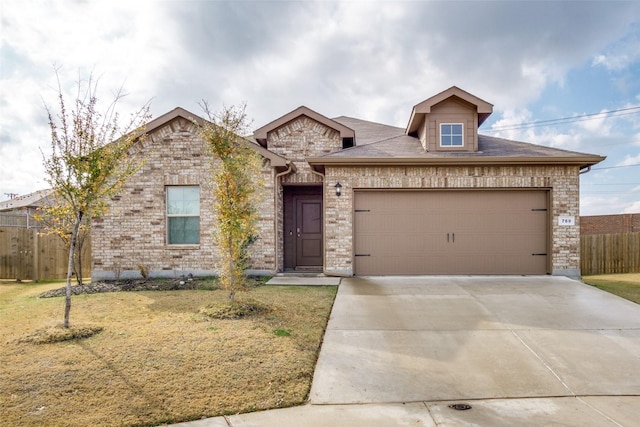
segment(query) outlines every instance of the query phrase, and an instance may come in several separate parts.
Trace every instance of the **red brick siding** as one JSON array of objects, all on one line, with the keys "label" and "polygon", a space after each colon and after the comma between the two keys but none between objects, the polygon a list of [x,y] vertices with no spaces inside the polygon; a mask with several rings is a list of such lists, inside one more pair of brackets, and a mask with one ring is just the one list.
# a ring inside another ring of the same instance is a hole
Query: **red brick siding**
[{"label": "red brick siding", "polygon": [[640,232],[640,213],[634,214],[603,215],[589,216],[584,216],[580,218],[581,231],[581,235],[608,234],[634,232]]}]

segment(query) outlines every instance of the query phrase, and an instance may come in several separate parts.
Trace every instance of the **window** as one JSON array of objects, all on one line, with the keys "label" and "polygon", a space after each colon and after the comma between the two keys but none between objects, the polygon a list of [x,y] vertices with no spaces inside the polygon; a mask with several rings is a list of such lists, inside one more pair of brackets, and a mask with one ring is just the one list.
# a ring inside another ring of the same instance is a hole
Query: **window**
[{"label": "window", "polygon": [[200,219],[199,215],[200,197],[200,190],[198,186],[174,186],[166,188],[167,237],[167,241],[169,245],[199,244],[200,232]]},{"label": "window", "polygon": [[440,147],[461,147],[464,145],[463,134],[463,124],[442,123],[444,124],[440,124]]}]

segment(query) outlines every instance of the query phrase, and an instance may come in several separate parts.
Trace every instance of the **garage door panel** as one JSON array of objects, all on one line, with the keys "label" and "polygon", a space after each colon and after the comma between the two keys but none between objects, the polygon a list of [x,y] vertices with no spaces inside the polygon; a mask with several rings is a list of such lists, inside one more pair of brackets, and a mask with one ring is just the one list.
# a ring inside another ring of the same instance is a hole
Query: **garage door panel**
[{"label": "garage door panel", "polygon": [[547,273],[548,220],[546,191],[366,191],[356,192],[355,203],[354,237],[356,254],[368,256],[355,258],[355,273],[361,275],[406,274],[543,274]]}]

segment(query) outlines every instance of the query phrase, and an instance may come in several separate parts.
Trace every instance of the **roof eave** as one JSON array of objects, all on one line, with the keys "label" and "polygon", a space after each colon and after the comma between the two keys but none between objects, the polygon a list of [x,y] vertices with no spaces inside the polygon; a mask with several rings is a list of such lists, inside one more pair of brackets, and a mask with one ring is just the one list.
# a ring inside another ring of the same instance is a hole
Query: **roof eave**
[{"label": "roof eave", "polygon": [[566,158],[558,157],[554,158],[542,157],[490,157],[458,158],[328,158],[324,157],[308,158],[307,161],[316,171],[327,166],[453,166],[476,165],[497,165],[501,166],[520,165],[549,165],[578,166],[581,168],[592,166],[604,160],[607,157],[597,156],[575,156],[577,157]]}]

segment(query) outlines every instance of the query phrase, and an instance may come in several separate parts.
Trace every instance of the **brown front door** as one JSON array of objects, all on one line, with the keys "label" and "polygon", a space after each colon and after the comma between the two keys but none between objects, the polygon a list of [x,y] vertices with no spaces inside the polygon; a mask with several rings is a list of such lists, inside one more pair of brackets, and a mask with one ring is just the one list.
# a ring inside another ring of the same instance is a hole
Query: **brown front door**
[{"label": "brown front door", "polygon": [[284,247],[285,269],[307,270],[321,270],[323,263],[323,226],[322,187],[317,186],[285,187],[284,198]]},{"label": "brown front door", "polygon": [[322,240],[322,199],[307,197],[309,196],[297,196],[296,201],[296,268],[313,267],[322,265],[322,255],[323,251]]}]

